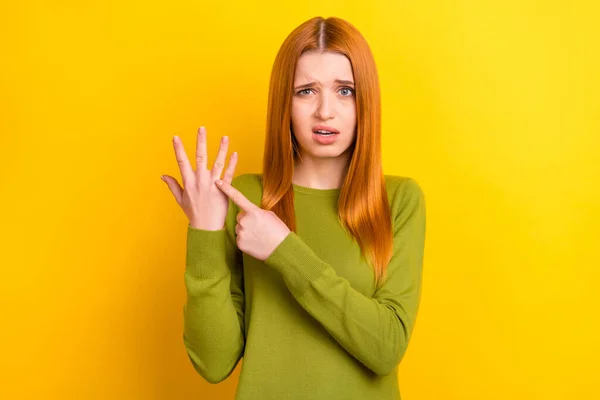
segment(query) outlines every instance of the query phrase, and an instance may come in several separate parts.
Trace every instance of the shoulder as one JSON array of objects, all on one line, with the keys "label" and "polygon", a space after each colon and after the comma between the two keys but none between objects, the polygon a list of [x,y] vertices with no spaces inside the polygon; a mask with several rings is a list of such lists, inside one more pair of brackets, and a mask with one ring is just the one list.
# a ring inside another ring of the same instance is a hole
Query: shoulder
[{"label": "shoulder", "polygon": [[261,187],[261,178],[262,180],[261,174],[255,173],[245,173],[232,178],[232,186],[237,188],[246,187],[254,187],[258,186]]},{"label": "shoulder", "polygon": [[261,202],[262,196],[262,178],[261,174],[255,173],[245,173],[240,175],[233,178],[231,184],[235,188],[240,191],[243,195],[255,204],[259,206]]},{"label": "shoulder", "polygon": [[418,195],[419,196],[424,196],[423,191],[419,182],[414,178],[406,176],[390,175],[384,175],[386,184],[386,188],[388,192],[388,196],[392,199],[396,199],[398,196],[402,197],[407,195],[412,196]]},{"label": "shoulder", "polygon": [[419,182],[414,178],[406,176],[389,175],[385,175],[386,186],[392,214],[395,219],[399,218],[401,214],[412,213],[416,211],[424,212],[425,208],[425,194]]},{"label": "shoulder", "polygon": [[[424,206],[425,198],[424,193],[419,182],[414,178],[406,176],[392,175],[384,175],[386,185],[386,189],[392,212],[396,216],[404,209],[412,207]],[[232,178],[232,186],[239,190],[241,193],[255,204],[260,205],[262,197],[262,174],[256,173],[245,173]]]}]

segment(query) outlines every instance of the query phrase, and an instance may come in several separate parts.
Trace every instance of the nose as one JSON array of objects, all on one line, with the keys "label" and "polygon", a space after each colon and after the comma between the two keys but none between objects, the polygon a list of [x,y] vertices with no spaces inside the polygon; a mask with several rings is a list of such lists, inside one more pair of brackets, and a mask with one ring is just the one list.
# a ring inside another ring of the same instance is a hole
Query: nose
[{"label": "nose", "polygon": [[317,117],[324,120],[329,119],[333,116],[334,111],[333,106],[333,101],[330,95],[324,91],[320,94],[319,98],[319,102],[315,113]]}]

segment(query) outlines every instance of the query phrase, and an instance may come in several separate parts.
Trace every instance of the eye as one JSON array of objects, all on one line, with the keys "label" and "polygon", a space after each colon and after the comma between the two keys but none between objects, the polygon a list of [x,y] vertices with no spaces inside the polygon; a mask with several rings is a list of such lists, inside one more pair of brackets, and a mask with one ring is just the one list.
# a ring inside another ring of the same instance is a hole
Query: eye
[{"label": "eye", "polygon": [[[354,89],[350,87],[343,87],[339,89],[342,90],[346,90],[350,92],[348,95],[343,95],[343,97],[349,97],[354,94]],[[303,89],[297,92],[298,95],[302,95],[309,94],[305,92],[313,90],[309,88],[305,89]]]},{"label": "eye", "polygon": [[[351,95],[355,92],[354,91],[352,88],[348,87],[344,87],[339,90],[348,90],[352,93],[349,94]],[[343,96],[346,97],[350,97],[348,96]]]}]

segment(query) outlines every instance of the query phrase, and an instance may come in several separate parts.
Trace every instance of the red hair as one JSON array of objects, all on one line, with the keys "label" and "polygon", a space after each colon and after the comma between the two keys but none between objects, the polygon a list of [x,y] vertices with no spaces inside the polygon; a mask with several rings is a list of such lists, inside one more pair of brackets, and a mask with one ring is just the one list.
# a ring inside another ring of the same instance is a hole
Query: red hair
[{"label": "red hair", "polygon": [[382,283],[386,269],[393,252],[393,239],[390,209],[381,162],[381,114],[379,81],[374,58],[366,40],[355,27],[343,19],[315,17],[305,22],[292,31],[283,43],[277,55],[271,72],[262,180],[263,191],[261,207],[274,212],[292,231],[296,232],[292,182],[294,161],[298,154],[296,140],[291,131],[291,107],[296,64],[301,54],[308,50],[330,51],[345,55],[351,63],[355,82],[357,129],[351,160],[340,193],[338,204],[338,215],[340,222],[359,244],[363,258],[367,254],[378,286]]}]

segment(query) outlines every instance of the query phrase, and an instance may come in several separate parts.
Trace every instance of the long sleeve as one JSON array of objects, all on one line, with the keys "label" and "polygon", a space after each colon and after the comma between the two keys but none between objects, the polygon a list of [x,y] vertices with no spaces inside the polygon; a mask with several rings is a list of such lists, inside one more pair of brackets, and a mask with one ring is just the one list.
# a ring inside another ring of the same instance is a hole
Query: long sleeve
[{"label": "long sleeve", "polygon": [[244,328],[244,301],[242,258],[242,252],[236,247],[235,232],[237,206],[230,200],[225,226],[220,230],[212,231],[197,229],[188,224],[187,233],[186,268],[184,275],[187,299],[184,309],[184,330],[183,339],[187,353],[196,371],[210,383],[219,383],[228,377],[244,354],[245,345]]},{"label": "long sleeve", "polygon": [[394,221],[394,252],[387,269],[387,280],[370,298],[354,289],[346,279],[339,276],[331,266],[317,256],[295,232],[290,232],[269,257],[265,260],[266,264],[280,272],[288,289],[302,307],[323,326],[332,337],[355,358],[379,376],[388,375],[398,366],[406,351],[415,322],[420,300],[425,234],[425,200],[423,192],[415,180],[408,178],[400,186],[395,194],[392,209]]}]

